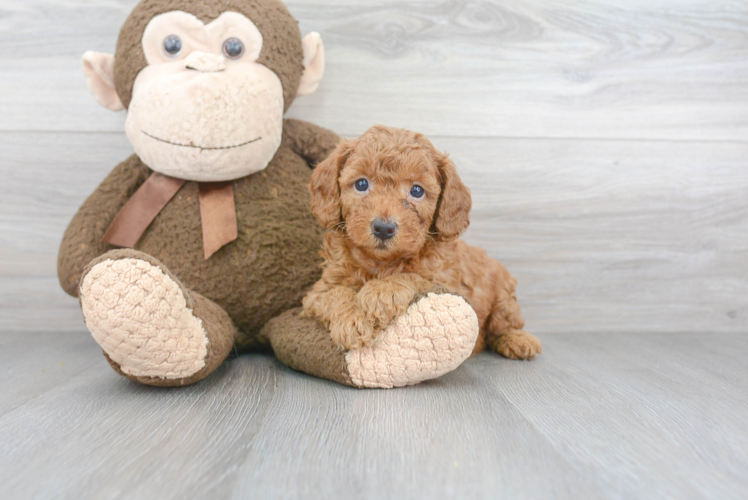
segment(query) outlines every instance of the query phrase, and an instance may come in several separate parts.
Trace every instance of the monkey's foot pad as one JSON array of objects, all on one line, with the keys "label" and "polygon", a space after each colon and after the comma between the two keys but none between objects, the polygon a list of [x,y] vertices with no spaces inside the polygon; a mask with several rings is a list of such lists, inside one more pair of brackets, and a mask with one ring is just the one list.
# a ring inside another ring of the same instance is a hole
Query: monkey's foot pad
[{"label": "monkey's foot pad", "polygon": [[184,378],[194,374],[204,367],[207,354],[208,339],[201,320],[194,316],[181,285],[169,276],[159,267],[143,260],[132,258],[105,260],[93,266],[83,279],[80,289],[80,300],[85,321],[94,338],[110,358],[128,375],[173,379]]},{"label": "monkey's foot pad", "polygon": [[412,304],[405,313],[396,319],[394,323],[381,332],[376,345],[350,351],[345,355],[348,371],[354,385],[361,387],[378,388],[391,388],[415,384],[438,377],[455,369],[472,354],[479,332],[478,319],[473,309],[463,298],[454,295],[429,293],[426,297]]}]

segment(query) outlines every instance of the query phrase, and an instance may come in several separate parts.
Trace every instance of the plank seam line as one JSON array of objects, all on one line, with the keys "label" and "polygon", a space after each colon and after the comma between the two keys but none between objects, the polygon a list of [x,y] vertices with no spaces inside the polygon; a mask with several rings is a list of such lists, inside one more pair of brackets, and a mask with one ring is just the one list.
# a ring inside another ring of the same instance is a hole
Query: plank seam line
[{"label": "plank seam line", "polygon": [[[744,140],[734,139],[677,138],[613,137],[595,137],[537,136],[512,136],[500,135],[492,136],[427,134],[427,138],[434,139],[513,140],[524,141],[557,141],[602,142],[631,142],[654,143],[688,143],[711,144],[748,144],[748,139]],[[125,135],[125,131],[117,131],[105,130],[99,131],[51,130],[0,130],[0,134],[17,135],[15,134],[68,135]],[[338,132],[341,137],[348,138],[359,137],[359,133],[342,133]]]}]

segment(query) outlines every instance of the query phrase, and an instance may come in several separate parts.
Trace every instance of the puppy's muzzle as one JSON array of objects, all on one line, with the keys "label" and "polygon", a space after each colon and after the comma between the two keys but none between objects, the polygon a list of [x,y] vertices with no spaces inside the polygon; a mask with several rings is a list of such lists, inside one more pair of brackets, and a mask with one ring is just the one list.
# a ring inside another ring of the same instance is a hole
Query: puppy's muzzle
[{"label": "puppy's muzzle", "polygon": [[372,234],[378,239],[383,242],[384,242],[392,238],[396,234],[398,226],[394,221],[386,220],[380,219],[382,218],[378,218],[373,221],[371,226],[372,230]]}]

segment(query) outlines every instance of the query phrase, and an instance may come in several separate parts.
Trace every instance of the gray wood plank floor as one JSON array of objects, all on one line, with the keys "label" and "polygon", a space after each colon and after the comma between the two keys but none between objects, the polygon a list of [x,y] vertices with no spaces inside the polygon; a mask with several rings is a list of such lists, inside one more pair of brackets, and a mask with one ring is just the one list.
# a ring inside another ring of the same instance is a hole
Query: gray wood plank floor
[{"label": "gray wood plank floor", "polygon": [[206,381],[178,390],[150,388],[122,379],[111,370],[86,332],[68,333],[3,334],[0,338],[0,362],[8,374],[0,382],[0,498],[367,498],[573,498],[744,498],[748,488],[748,382],[744,353],[748,348],[748,336],[739,334],[558,334],[545,338],[546,354],[533,363],[512,362],[485,352],[443,378],[410,388],[391,390],[355,390],[293,372],[268,355],[243,355],[230,361]]},{"label": "gray wood plank floor", "polygon": [[318,94],[297,100],[288,113],[354,137],[376,122],[425,132],[439,148],[449,151],[474,196],[473,222],[465,238],[504,262],[521,282],[518,293],[530,329],[543,339],[546,352],[533,363],[515,363],[484,353],[443,378],[415,387],[389,391],[357,391],[293,372],[265,354],[237,356],[203,383],[177,390],[161,390],[132,384],[113,373],[83,325],[77,302],[60,291],[55,272],[57,245],[72,214],[100,180],[132,151],[123,133],[125,116],[100,109],[87,90],[79,66],[84,50],[113,51],[119,27],[137,0],[0,0],[0,380],[0,498],[611,498],[744,499],[748,491],[748,317],[748,1],[674,0],[557,1],[529,0],[287,0],[303,31],[322,33],[329,67]]}]

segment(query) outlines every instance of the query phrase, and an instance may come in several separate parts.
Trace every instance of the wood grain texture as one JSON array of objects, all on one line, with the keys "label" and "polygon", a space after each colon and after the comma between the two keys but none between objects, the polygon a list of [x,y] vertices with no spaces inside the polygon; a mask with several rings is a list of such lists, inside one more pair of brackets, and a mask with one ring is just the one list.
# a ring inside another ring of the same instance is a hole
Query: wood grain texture
[{"label": "wood grain texture", "polygon": [[[472,225],[465,238],[505,264],[520,281],[519,296],[529,329],[539,334],[570,332],[698,331],[741,332],[748,330],[748,213],[748,143],[676,143],[665,141],[539,140],[445,138],[433,138],[437,147],[450,152],[473,195]],[[81,319],[77,301],[64,295],[56,281],[56,253],[63,231],[80,204],[114,166],[132,152],[123,134],[0,133],[0,148],[9,171],[6,195],[0,199],[0,330],[13,331],[79,330]]]},{"label": "wood grain texture", "polygon": [[[142,386],[115,375],[85,332],[61,334],[39,332],[34,335],[7,334],[0,337],[0,362],[14,369],[15,378],[0,380],[0,496],[4,498],[301,498],[352,498],[619,498],[740,499],[748,492],[748,427],[748,379],[742,355],[748,347],[746,335],[712,334],[555,335],[546,340],[546,353],[533,363],[513,362],[485,352],[443,378],[410,388],[391,390],[356,390],[292,372],[267,355],[246,355],[235,358],[206,380],[192,387],[167,390]],[[17,361],[30,351],[36,352],[32,363]]]},{"label": "wood grain texture", "polygon": [[[748,133],[748,1],[675,0],[598,2],[571,0],[549,3],[541,0],[479,1],[437,0],[397,1],[367,0],[287,1],[304,31],[320,31],[326,44],[328,71],[318,94],[298,100],[290,113],[346,134],[360,134],[375,122],[410,128],[432,135],[536,137],[658,138],[700,140],[745,140]],[[121,131],[124,116],[99,109],[87,90],[80,69],[80,57],[85,50],[113,51],[118,30],[136,0],[79,1],[75,0],[4,0],[0,6],[0,23],[3,70],[0,74],[0,130]]]}]

